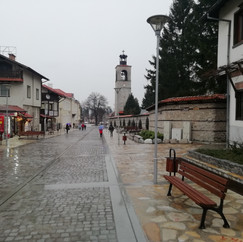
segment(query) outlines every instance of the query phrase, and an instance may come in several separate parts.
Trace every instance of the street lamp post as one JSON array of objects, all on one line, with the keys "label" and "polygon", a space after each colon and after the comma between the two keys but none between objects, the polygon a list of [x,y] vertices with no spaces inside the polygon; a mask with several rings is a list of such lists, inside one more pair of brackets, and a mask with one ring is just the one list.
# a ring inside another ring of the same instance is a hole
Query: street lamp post
[{"label": "street lamp post", "polygon": [[120,126],[119,112],[118,98],[118,94],[121,89],[122,88],[114,88],[117,94],[116,106],[118,118],[118,145],[120,145],[120,127],[119,124]]},{"label": "street lamp post", "polygon": [[158,142],[157,138],[158,122],[158,88],[159,68],[159,50],[160,34],[163,27],[169,20],[170,19],[168,16],[164,15],[156,15],[148,18],[147,21],[150,24],[154,31],[157,38],[156,58],[156,77],[155,96],[155,129],[154,152],[154,184],[157,184],[157,147]]},{"label": "street lamp post", "polygon": [[5,86],[6,90],[6,144],[8,147],[8,133],[9,125],[9,121],[8,117],[9,115],[8,108],[9,110],[8,103],[8,99],[10,87],[10,85],[8,84],[3,85]]}]

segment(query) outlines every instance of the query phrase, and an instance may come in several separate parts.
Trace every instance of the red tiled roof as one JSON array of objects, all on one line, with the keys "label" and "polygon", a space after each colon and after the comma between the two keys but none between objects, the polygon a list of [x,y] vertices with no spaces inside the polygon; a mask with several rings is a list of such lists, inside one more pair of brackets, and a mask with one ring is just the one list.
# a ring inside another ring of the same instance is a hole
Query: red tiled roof
[{"label": "red tiled roof", "polygon": [[165,99],[159,102],[159,103],[163,103],[180,102],[185,102],[196,101],[213,100],[225,100],[226,98],[227,97],[223,94],[212,94],[214,95],[196,96],[179,97]]},{"label": "red tiled roof", "polygon": [[45,85],[43,83],[43,87],[55,93],[60,96],[71,98],[73,97],[73,94],[71,93],[67,93],[60,89],[56,89],[49,87],[51,86]]},{"label": "red tiled roof", "polygon": [[[27,113],[26,110],[23,109],[18,106],[14,105],[8,105],[8,112],[11,113],[16,112],[20,115],[25,118],[33,118],[33,116]],[[4,111],[6,114],[7,108],[7,106],[5,105],[0,105],[0,111]]]},{"label": "red tiled roof", "polygon": [[[23,109],[18,106],[14,105],[8,105],[8,111],[11,112],[21,112],[25,113],[27,111]],[[0,105],[0,110],[2,111],[6,111],[7,110],[7,106],[5,105]]]},{"label": "red tiled roof", "polygon": [[[212,101],[221,100],[226,100],[226,95],[224,94],[213,94],[211,95],[195,96],[177,97],[169,98],[159,101],[158,105],[174,103],[179,103],[202,102]],[[153,110],[155,106],[156,105],[153,105],[149,107],[145,110]]]},{"label": "red tiled roof", "polygon": [[73,97],[73,94],[71,93],[67,93],[63,91],[60,89],[56,89],[55,88],[56,92],[58,92],[64,96],[71,98]]}]

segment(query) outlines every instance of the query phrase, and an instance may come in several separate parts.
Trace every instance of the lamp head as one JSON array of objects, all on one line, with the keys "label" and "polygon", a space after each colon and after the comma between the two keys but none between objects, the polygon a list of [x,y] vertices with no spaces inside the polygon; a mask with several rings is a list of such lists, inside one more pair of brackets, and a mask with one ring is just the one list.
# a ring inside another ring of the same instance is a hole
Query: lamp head
[{"label": "lamp head", "polygon": [[167,23],[170,19],[171,18],[165,15],[156,15],[149,17],[147,20],[147,21],[151,26],[155,32],[156,35],[160,35],[160,33],[162,29],[166,22]]}]

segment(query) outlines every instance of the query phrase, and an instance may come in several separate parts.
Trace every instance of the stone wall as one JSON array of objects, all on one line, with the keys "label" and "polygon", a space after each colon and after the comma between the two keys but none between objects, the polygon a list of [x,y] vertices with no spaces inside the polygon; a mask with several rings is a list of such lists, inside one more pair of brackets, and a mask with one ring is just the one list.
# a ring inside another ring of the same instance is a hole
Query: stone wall
[{"label": "stone wall", "polygon": [[[159,107],[158,112],[158,131],[164,134],[166,139],[172,139],[172,129],[181,129],[181,139],[183,139],[189,135],[191,141],[206,142],[225,142],[226,136],[226,102],[215,102],[203,103],[197,102],[199,103],[192,103],[172,104],[168,105],[166,104]],[[150,110],[150,124],[149,129],[154,131],[154,110]],[[185,133],[185,124],[189,130],[188,129]]]},{"label": "stone wall", "polygon": [[139,125],[140,119],[142,123],[142,129],[146,129],[146,121],[147,117],[149,120],[149,114],[145,114],[141,115],[120,115],[118,119],[118,116],[112,117],[109,119],[109,123],[112,122],[113,127],[115,122],[118,127],[118,125],[120,121],[121,126],[120,124],[119,126],[124,127],[124,120],[125,122],[125,126],[128,126],[129,119],[131,124],[132,124],[134,120],[134,122],[136,127],[140,126]]}]

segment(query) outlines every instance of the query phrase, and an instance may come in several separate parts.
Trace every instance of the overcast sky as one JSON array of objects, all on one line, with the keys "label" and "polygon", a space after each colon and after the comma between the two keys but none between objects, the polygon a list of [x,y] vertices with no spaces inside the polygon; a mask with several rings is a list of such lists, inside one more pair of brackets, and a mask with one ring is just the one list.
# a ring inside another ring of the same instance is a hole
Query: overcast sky
[{"label": "overcast sky", "polygon": [[144,76],[147,68],[152,69],[148,62],[156,52],[156,38],[152,29],[146,21],[148,17],[158,14],[169,14],[169,10],[173,0],[0,0],[1,11],[0,15],[1,33],[0,46],[13,46],[17,48],[16,61],[28,66],[49,79],[54,88],[59,88],[66,92],[74,93],[74,97],[82,103],[88,97],[91,92],[98,92],[106,97],[112,109],[114,109],[115,97],[115,68],[119,63],[119,56],[123,50],[128,57],[127,64],[132,66],[132,93],[138,99],[140,104],[144,95],[144,85],[148,84]]}]

